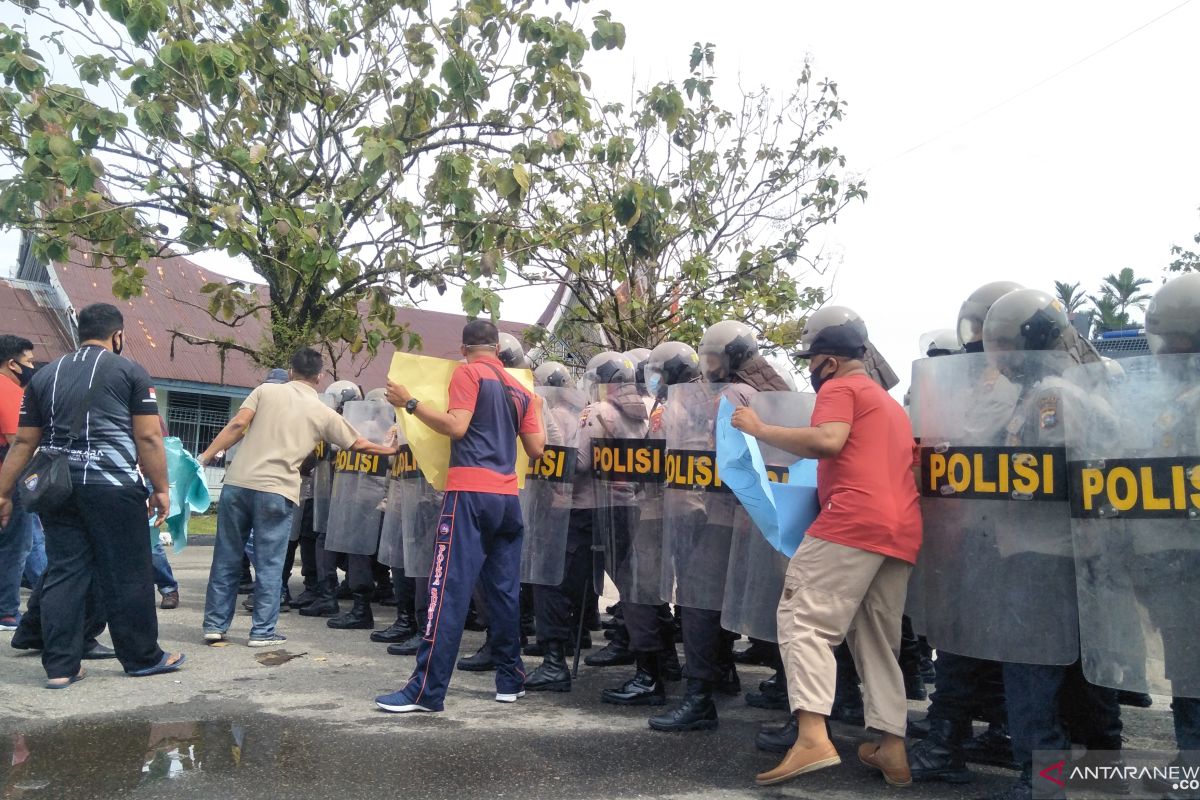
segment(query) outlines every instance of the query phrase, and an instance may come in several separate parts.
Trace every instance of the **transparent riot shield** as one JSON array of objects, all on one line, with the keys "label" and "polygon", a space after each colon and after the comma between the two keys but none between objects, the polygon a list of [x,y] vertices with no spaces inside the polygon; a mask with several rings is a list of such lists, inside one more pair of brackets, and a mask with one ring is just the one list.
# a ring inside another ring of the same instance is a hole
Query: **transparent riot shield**
[{"label": "transparent riot shield", "polygon": [[[770,545],[744,511],[740,509],[735,517],[722,608],[722,627],[754,638],[773,642],[777,641],[776,615],[789,559]],[[771,391],[750,396],[749,405],[768,424],[790,427],[803,427],[809,424],[816,394],[810,393]],[[760,442],[760,448],[771,480],[787,481],[789,467],[799,457]]]},{"label": "transparent riot shield", "polygon": [[[345,554],[373,555],[377,552],[383,515],[383,506],[388,490],[389,458],[348,451],[341,451],[336,454],[325,546],[327,550]],[[343,408],[343,416],[363,437],[382,444],[395,422],[394,409],[387,404],[371,401],[348,401]]]},{"label": "transparent riot shield", "polygon": [[[1080,429],[1072,428],[1069,443],[1072,527],[1075,545],[1081,653],[1084,675],[1093,683],[1122,690],[1200,698],[1200,639],[1195,632],[1200,613],[1200,368],[1200,358],[1189,355],[1139,357],[1120,361],[1127,378],[1111,380],[1080,407],[1068,404],[1068,412],[1085,420]],[[1102,399],[1110,404],[1119,423],[1115,428],[1105,416],[1091,413],[1091,407]],[[1109,377],[1102,364],[1092,368]]]},{"label": "transparent riot shield", "polygon": [[1065,398],[1084,393],[1066,377],[1074,363],[1065,353],[1040,352],[965,354],[920,360],[914,365],[913,400],[921,445],[921,501],[925,535],[922,558],[925,631],[931,645],[947,652],[989,660],[1037,664],[1069,664],[1077,660],[1079,646],[1074,563],[1066,481],[1065,432],[1070,421]]},{"label": "transparent riot shield", "polygon": [[[327,529],[327,523],[329,512],[329,503],[332,491],[334,450],[332,446],[325,442],[319,442],[315,450],[316,462],[312,476],[313,494],[313,528],[315,533],[324,533]],[[330,395],[322,393],[318,398],[329,408],[336,409],[336,400]]]},{"label": "transparent riot shield", "polygon": [[400,496],[400,515],[404,568],[406,577],[429,577],[433,561],[436,534],[444,493],[437,490],[423,477],[414,457],[411,472],[407,471],[398,479]]},{"label": "transparent riot shield", "polygon": [[413,479],[417,470],[416,461],[402,431],[397,427],[399,451],[391,460],[391,465],[388,475],[388,487],[384,507],[377,559],[382,563],[393,569],[404,569],[404,560],[402,508],[404,481]]},{"label": "transparent riot shield", "polygon": [[662,591],[663,551],[663,530],[665,506],[665,456],[666,446],[664,422],[666,404],[664,399],[650,399],[650,416],[645,440],[654,453],[663,453],[663,468],[657,471],[655,479],[639,482],[635,488],[635,501],[638,511],[636,520],[631,523],[629,544],[624,553],[624,561],[616,566],[616,573],[623,577],[620,592],[622,600],[645,605],[658,605],[666,601]]},{"label": "transparent riot shield", "polygon": [[624,597],[632,581],[630,553],[633,536],[639,525],[638,491],[642,484],[661,482],[664,452],[656,442],[647,438],[649,423],[649,400],[635,384],[602,384],[593,387],[591,401],[582,415],[581,441],[587,440],[590,450],[590,469],[595,499],[593,517],[594,586],[601,592],[607,573]]},{"label": "transparent riot shield", "polygon": [[735,495],[720,482],[716,467],[715,444],[715,419],[721,395],[726,393],[740,406],[738,387],[701,383],[670,386],[663,416],[666,448],[661,595],[684,607],[717,611],[722,610],[733,529],[738,512],[745,516]]},{"label": "transparent riot shield", "polygon": [[523,541],[521,579],[523,583],[556,586],[563,580],[568,530],[572,506],[574,479],[577,462],[581,413],[586,403],[583,393],[575,389],[537,386],[536,391],[543,400],[542,412],[546,436],[545,454],[541,460],[530,464],[520,499],[525,529]]}]

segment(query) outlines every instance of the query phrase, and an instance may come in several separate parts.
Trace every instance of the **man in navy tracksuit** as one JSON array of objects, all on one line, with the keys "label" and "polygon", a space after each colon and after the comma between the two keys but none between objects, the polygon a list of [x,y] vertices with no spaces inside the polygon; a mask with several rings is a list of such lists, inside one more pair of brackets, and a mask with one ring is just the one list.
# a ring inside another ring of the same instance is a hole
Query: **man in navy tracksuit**
[{"label": "man in navy tracksuit", "polygon": [[524,669],[520,656],[520,563],[524,527],[519,504],[515,466],[518,436],[529,458],[540,459],[545,441],[538,399],[507,374],[497,357],[499,334],[493,323],[477,319],[464,326],[462,353],[467,363],[456,370],[450,382],[448,412],[442,412],[420,402],[403,386],[388,382],[388,400],[451,440],[450,463],[429,581],[429,604],[414,672],[408,683],[396,692],[376,698],[377,707],[390,712],[441,711],[458,652],[468,607],[475,585],[481,579],[489,616],[489,636],[497,666],[497,702],[513,702],[524,695]]}]

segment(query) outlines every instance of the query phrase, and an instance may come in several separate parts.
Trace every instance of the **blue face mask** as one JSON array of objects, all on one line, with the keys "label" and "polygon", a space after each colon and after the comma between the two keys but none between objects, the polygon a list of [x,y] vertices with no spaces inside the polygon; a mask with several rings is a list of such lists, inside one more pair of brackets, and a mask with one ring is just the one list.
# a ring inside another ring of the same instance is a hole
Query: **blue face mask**
[{"label": "blue face mask", "polygon": [[661,377],[656,374],[653,375],[647,374],[645,381],[645,386],[648,393],[652,396],[658,396],[659,390],[661,383]]}]

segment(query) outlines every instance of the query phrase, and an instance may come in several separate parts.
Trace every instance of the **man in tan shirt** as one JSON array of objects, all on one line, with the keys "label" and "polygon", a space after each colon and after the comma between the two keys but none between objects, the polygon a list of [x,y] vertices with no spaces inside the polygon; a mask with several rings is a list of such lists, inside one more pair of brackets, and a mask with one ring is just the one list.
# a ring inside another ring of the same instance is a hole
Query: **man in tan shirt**
[{"label": "man in tan shirt", "polygon": [[375,455],[392,455],[396,449],[364,440],[348,422],[318,399],[317,388],[323,369],[323,359],[315,349],[303,348],[292,357],[288,384],[263,384],[253,390],[237,413],[198,460],[208,465],[216,454],[240,443],[237,457],[227,470],[218,508],[218,528],[206,598],[203,628],[206,642],[222,641],[234,617],[243,553],[252,530],[255,538],[254,558],[255,580],[253,619],[248,645],[261,648],[287,640],[276,631],[281,593],[282,573],[293,515],[298,505],[301,481],[299,466],[321,440],[339,447]]}]

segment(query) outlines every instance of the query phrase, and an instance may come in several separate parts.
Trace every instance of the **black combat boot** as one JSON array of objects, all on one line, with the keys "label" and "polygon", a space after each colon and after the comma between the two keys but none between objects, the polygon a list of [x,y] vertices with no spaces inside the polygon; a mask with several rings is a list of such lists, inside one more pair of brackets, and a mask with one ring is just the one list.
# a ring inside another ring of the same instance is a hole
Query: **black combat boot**
[{"label": "black combat boot", "polygon": [[755,739],[756,747],[766,752],[779,753],[787,753],[796,743],[798,736],[798,724],[794,715],[789,715],[789,719],[783,726],[764,728],[759,731]]},{"label": "black combat boot", "polygon": [[355,592],[353,596],[353,607],[347,612],[327,620],[327,627],[332,629],[355,630],[369,630],[374,628],[374,622],[371,604],[371,594],[367,592]]},{"label": "black combat boot", "polygon": [[913,780],[919,782],[940,781],[954,784],[970,782],[973,778],[968,769],[962,751],[962,744],[970,734],[969,723],[957,723],[948,719],[929,719],[929,734],[909,748],[908,757]]},{"label": "black combat boot", "polygon": [[733,663],[730,663],[725,666],[721,681],[716,684],[716,690],[720,693],[729,696],[738,696],[741,692],[741,687],[740,678]]},{"label": "black combat boot", "polygon": [[619,705],[634,706],[662,706],[665,702],[665,687],[662,675],[663,671],[661,654],[638,652],[636,656],[637,669],[633,678],[617,688],[603,690],[601,698],[603,702]]},{"label": "black combat boot", "polygon": [[[1005,723],[993,721],[983,733],[966,739],[962,744],[962,752],[965,759],[970,762],[997,766],[1011,769],[1016,768],[1013,756],[1011,738]],[[1120,739],[1116,738],[1114,750],[1120,750]]]},{"label": "black combat boot", "polygon": [[313,602],[319,595],[319,581],[315,578],[306,578],[304,584],[304,591],[298,596],[291,600],[290,605],[293,609],[299,609]]},{"label": "black combat boot", "polygon": [[761,640],[751,639],[749,647],[734,653],[735,663],[749,665],[773,666],[778,659],[777,648],[769,643]]},{"label": "black combat boot", "polygon": [[759,691],[747,693],[745,699],[748,706],[765,709],[788,711],[789,707],[786,679],[782,671],[777,671],[773,676],[759,684]]},{"label": "black combat boot", "polygon": [[463,671],[486,672],[497,668],[489,642],[485,640],[484,643],[475,654],[469,657],[460,659],[457,663],[457,668]]},{"label": "black combat boot", "polygon": [[567,692],[571,691],[571,674],[565,661],[566,642],[559,640],[549,640],[544,643],[544,659],[542,664],[525,678],[525,690],[532,691]]},{"label": "black combat boot", "polygon": [[331,617],[339,613],[340,609],[336,598],[337,584],[336,576],[328,576],[323,584],[319,587],[320,597],[299,610],[300,615],[316,617]]},{"label": "black combat boot", "polygon": [[397,614],[395,622],[386,629],[374,631],[370,634],[370,640],[374,642],[392,644],[403,642],[417,633],[417,627],[415,617],[411,608],[405,608],[403,602],[397,606]]},{"label": "black combat boot", "polygon": [[651,729],[666,732],[679,732],[716,729],[718,723],[717,712],[713,697],[715,683],[692,678],[688,678],[686,693],[678,707],[664,714],[650,718],[648,722]]},{"label": "black combat boot", "polygon": [[280,608],[279,606],[280,613],[290,613],[292,609],[291,604],[292,598],[290,592],[290,588],[285,584],[281,593]]},{"label": "black combat boot", "polygon": [[422,633],[419,631],[404,642],[388,645],[387,650],[388,654],[399,656],[413,656],[417,654],[421,642],[423,638]]},{"label": "black combat boot", "polygon": [[585,662],[588,666],[597,667],[606,667],[633,664],[635,660],[635,655],[629,648],[629,638],[627,632],[623,625],[621,627],[614,629],[614,635],[611,641],[599,651],[585,657]]}]

